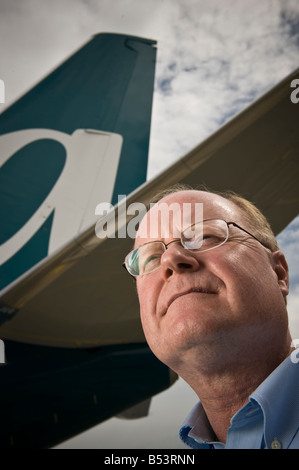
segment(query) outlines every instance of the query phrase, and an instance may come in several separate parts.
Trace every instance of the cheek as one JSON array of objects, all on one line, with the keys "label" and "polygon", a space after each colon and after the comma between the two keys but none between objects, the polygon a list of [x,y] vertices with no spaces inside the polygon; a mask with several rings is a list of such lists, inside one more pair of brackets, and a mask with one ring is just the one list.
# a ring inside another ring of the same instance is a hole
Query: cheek
[{"label": "cheek", "polygon": [[146,329],[156,317],[155,312],[156,312],[157,296],[158,295],[157,290],[154,285],[147,280],[143,279],[137,282],[137,288],[140,310],[141,321],[144,329]]},{"label": "cheek", "polygon": [[159,320],[156,313],[157,302],[158,300],[161,287],[160,283],[153,278],[149,279],[145,279],[138,280],[137,288],[140,308],[140,315],[143,331],[147,342],[150,348],[155,355],[160,359],[160,353],[162,342]]},{"label": "cheek", "polygon": [[149,305],[144,304],[141,306],[140,304],[140,315],[142,327],[146,341],[151,350],[155,355],[159,356],[159,347],[158,349],[159,340],[158,342],[159,336],[158,325],[154,320],[154,316],[151,314]]},{"label": "cheek", "polygon": [[232,303],[243,303],[248,306],[250,311],[250,306],[255,307],[256,310],[263,309],[268,306],[270,301],[273,301],[273,296],[278,289],[278,285],[276,275],[268,261],[262,257],[254,256],[248,256],[248,252],[246,257],[232,255],[224,268],[224,275],[223,277],[226,281],[227,295]]}]

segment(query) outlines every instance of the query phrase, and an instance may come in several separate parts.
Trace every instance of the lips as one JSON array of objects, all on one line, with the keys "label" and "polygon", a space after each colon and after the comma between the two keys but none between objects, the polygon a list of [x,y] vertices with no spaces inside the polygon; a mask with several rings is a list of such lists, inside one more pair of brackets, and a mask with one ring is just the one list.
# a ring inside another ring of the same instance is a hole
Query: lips
[{"label": "lips", "polygon": [[187,289],[187,290],[180,293],[178,293],[172,296],[167,303],[166,312],[170,306],[174,301],[175,300],[180,297],[186,295],[190,293],[194,293],[211,294],[216,294],[217,292],[208,288],[196,287],[192,287],[194,288]]}]

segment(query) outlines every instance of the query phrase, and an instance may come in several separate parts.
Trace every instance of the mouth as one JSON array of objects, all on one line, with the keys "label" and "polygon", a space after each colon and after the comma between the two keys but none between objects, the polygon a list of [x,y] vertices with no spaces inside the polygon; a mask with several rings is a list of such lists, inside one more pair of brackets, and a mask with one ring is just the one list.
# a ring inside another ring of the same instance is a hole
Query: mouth
[{"label": "mouth", "polygon": [[211,290],[206,288],[196,287],[192,288],[191,288],[183,292],[173,295],[168,302],[166,310],[167,311],[171,304],[178,298],[182,296],[186,295],[190,293],[209,294],[216,294],[217,292]]}]

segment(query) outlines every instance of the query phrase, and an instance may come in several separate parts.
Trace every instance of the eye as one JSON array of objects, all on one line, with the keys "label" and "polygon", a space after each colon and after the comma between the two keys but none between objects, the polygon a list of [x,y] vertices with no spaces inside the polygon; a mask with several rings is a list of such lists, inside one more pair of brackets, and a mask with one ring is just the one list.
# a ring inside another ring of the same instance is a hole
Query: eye
[{"label": "eye", "polygon": [[203,237],[202,245],[208,245],[221,242],[223,237],[220,237],[220,236],[213,233],[214,234],[210,233],[212,234],[205,234]]},{"label": "eye", "polygon": [[128,263],[130,267],[132,274],[137,275],[139,274],[139,255],[138,250],[134,250],[128,260]]},{"label": "eye", "polygon": [[145,260],[143,264],[143,272],[145,273],[154,269],[155,269],[155,267],[159,265],[159,263],[161,256],[157,254],[156,255],[152,255]]},{"label": "eye", "polygon": [[151,244],[147,244],[140,250],[139,259],[139,264],[140,274],[146,274],[156,269],[160,266],[160,262],[161,256],[164,250],[163,245],[156,243]]}]

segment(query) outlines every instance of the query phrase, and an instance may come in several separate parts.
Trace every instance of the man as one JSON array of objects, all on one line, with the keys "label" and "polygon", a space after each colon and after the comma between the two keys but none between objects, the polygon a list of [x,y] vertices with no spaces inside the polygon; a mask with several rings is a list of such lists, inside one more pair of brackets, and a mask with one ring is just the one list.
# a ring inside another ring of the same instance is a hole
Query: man
[{"label": "man", "polygon": [[[187,419],[180,431],[180,437],[190,448],[299,448],[299,364],[291,358],[292,342],[288,326],[286,302],[289,286],[287,263],[265,218],[252,204],[235,195],[183,189],[166,195],[155,204],[142,220],[135,241],[135,250],[126,257],[126,268],[136,278],[142,324],[147,341],[154,354],[178,374],[193,388],[200,400]],[[164,203],[173,208],[172,219],[166,221],[160,209]],[[191,229],[187,226],[183,209],[191,206]],[[203,205],[203,220],[197,220],[199,203]]]}]

